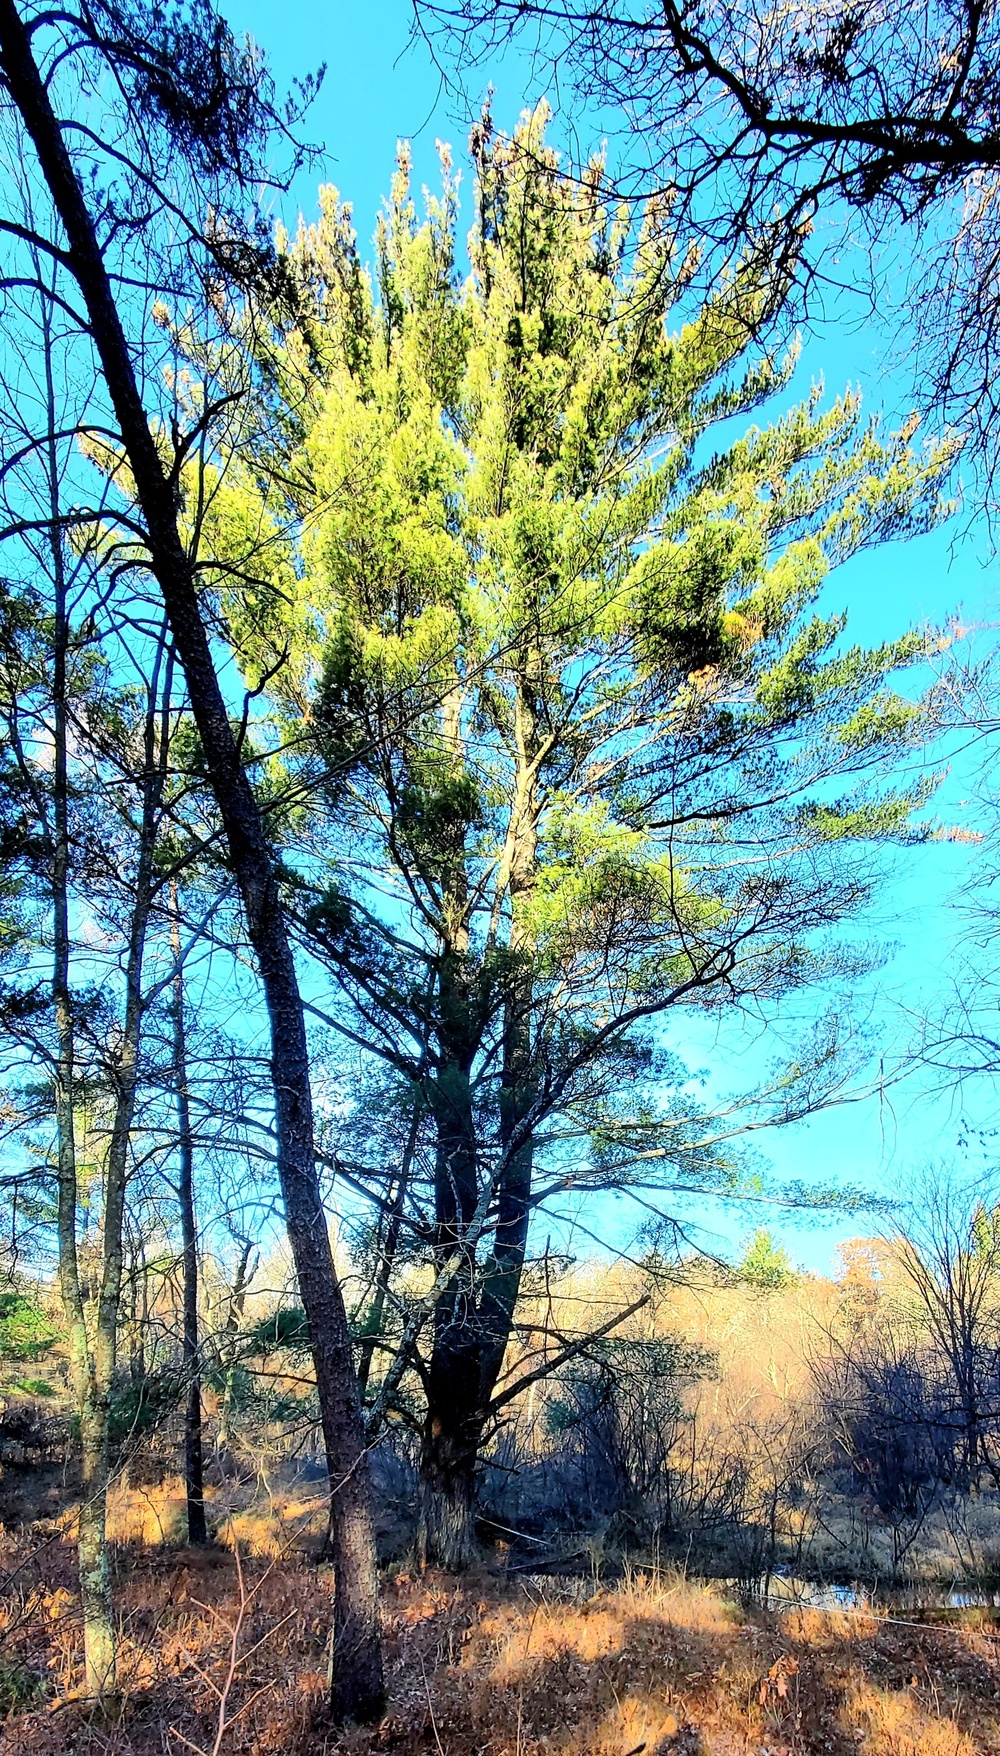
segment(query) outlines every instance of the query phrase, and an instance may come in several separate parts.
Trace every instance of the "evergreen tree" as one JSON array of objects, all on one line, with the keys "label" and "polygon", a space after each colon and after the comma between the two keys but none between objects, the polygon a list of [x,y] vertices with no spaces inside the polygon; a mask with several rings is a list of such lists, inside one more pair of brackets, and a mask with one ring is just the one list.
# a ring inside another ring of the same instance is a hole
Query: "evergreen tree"
[{"label": "evergreen tree", "polygon": [[795,358],[748,358],[749,337],[784,295],[763,250],[749,254],[703,306],[671,326],[695,262],[671,234],[668,204],[606,210],[600,161],[578,183],[561,177],[540,109],[506,140],[485,121],[473,136],[476,177],[468,278],[456,269],[457,191],[446,156],[443,194],[417,219],[404,154],[378,232],[377,289],[361,265],[347,208],[326,188],[319,222],[283,245],[295,315],[253,335],[264,439],[248,436],[211,502],[214,550],[246,584],[225,603],[249,683],[269,689],[315,799],[309,838],[285,868],[301,931],[334,983],[327,1014],[341,1034],[404,1082],[432,1168],[410,1179],[411,1238],[426,1238],[434,1285],[402,1332],[424,1389],[420,1542],[426,1559],[459,1566],[470,1559],[476,1450],[508,1389],[498,1390],[535,1210],[560,1190],[631,1186],[648,1192],[732,1173],[707,1159],[655,1022],[674,1010],[767,1005],[832,971],[829,931],[866,902],[883,842],[911,836],[930,783],[893,781],[891,767],[925,735],[925,709],[890,680],[926,652],[921,631],[871,651],[845,644],[845,615],[817,605],[829,570],[866,545],[923,531],[942,514],[940,490],[954,447],[880,435],[850,392],[824,407],[819,390],[757,427],[747,418],[788,386]]}]

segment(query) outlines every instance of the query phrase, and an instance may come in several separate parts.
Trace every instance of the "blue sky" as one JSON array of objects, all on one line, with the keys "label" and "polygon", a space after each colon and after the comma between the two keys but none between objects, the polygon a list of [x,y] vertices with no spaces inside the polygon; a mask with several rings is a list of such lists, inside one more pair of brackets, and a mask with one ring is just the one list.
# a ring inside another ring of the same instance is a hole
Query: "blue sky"
[{"label": "blue sky", "polygon": [[[449,140],[461,163],[468,121],[445,90],[425,44],[408,45],[411,13],[407,0],[366,0],[366,5],[319,6],[312,0],[283,0],[279,8],[259,0],[224,0],[223,8],[235,30],[251,33],[267,52],[279,90],[325,61],[326,77],[307,129],[325,148],[322,164],[303,173],[282,212],[286,224],[294,225],[299,207],[311,218],[317,183],[333,181],[353,207],[361,245],[371,237],[400,136],[413,142],[415,182],[437,184],[435,137]],[[954,1152],[964,1110],[973,1127],[990,1124],[995,1106],[989,1084],[935,1097],[916,1075],[886,1097],[839,1108],[757,1142],[780,1177],[839,1178],[896,1195],[904,1193],[910,1167]],[[949,527],[917,542],[888,546],[848,563],[831,581],[829,605],[848,608],[853,637],[869,644],[926,620],[939,625],[958,609],[966,622],[989,624],[1000,616],[998,577],[982,524],[967,513]],[[868,928],[894,950],[871,1000],[873,1031],[888,1049],[903,1027],[901,1016],[940,1004],[956,967],[955,943],[968,928],[968,920],[954,905],[956,892],[980,857],[973,846],[939,842],[900,856]],[[899,419],[911,406],[905,352],[891,309],[875,321],[865,318],[860,302],[845,296],[807,336],[794,389],[800,394],[818,377],[833,395],[849,381],[863,390],[867,406]],[[745,1083],[770,1050],[758,1031],[733,1029],[720,1040],[694,1035],[678,1045],[688,1062],[705,1066],[720,1089]],[[511,54],[469,77],[473,101],[492,82],[496,122],[509,128],[522,104],[557,95],[536,81],[525,58]],[[828,1267],[838,1240],[864,1228],[857,1221],[797,1222],[790,1218],[774,1224],[795,1259],[816,1271]],[[973,820],[971,759],[958,754],[937,809],[950,824],[966,825]],[[704,1214],[704,1223],[725,1245],[752,1223],[751,1216]],[[850,268],[850,247],[840,253],[845,276]]]}]

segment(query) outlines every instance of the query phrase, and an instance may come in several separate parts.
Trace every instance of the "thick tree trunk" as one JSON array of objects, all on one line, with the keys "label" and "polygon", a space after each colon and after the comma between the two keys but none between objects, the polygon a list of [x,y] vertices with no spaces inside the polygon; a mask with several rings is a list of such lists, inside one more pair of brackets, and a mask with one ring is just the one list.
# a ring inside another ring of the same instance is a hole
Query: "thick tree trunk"
[{"label": "thick tree trunk", "polygon": [[177,1110],[179,1175],[177,1188],[182,1237],[183,1327],[182,1352],[184,1373],[187,1386],[185,1416],[185,1485],[189,1544],[202,1545],[207,1542],[203,1474],[200,1350],[199,1345],[197,1243],[193,1177],[193,1139],[188,1088],[184,991],[177,886],[172,879],[170,886],[170,938],[175,967],[173,979],[173,1075]]},{"label": "thick tree trunk", "polygon": [[193,566],[180,538],[173,484],[162,463],[138,389],[134,368],[97,234],[59,124],[33,56],[30,37],[13,0],[0,0],[0,59],[9,94],[31,139],[69,246],[68,267],[79,288],[145,521],[151,570],[160,588],[223,822],[265,994],[271,1034],[278,1170],[295,1267],[310,1332],[333,1500],[332,1543],[336,1577],[332,1706],[341,1718],[372,1719],[384,1709],[375,1548],[369,1508],[367,1459],[346,1312],[334,1267],[315,1163],[309,1064],[303,1009],[272,856],[255,797],[245,772],[218,681],[198,601]]},{"label": "thick tree trunk", "polygon": [[475,1527],[475,1478],[482,1422],[455,1422],[442,1399],[434,1398],[438,1412],[428,1415],[422,1436],[419,1485],[418,1559],[422,1566],[436,1565],[449,1571],[463,1571],[474,1562],[477,1550]]},{"label": "thick tree trunk", "polygon": [[459,1571],[469,1566],[476,1557],[475,1514],[475,1487],[476,1467],[484,1420],[481,1391],[482,1337],[474,1311],[450,1289],[437,1308],[434,1344],[426,1382],[427,1406],[421,1446],[419,1489],[418,1558],[421,1564]]},{"label": "thick tree trunk", "polygon": [[462,1028],[467,1008],[461,959],[449,956],[442,968],[442,1013],[450,1021],[451,1052],[434,1079],[432,1099],[437,1136],[435,1178],[436,1250],[441,1263],[454,1256],[458,1266],[434,1309],[434,1337],[426,1381],[427,1403],[420,1462],[418,1544],[419,1563],[452,1569],[468,1566],[474,1557],[473,1503],[476,1453],[482,1425],[480,1406],[482,1335],[477,1314],[474,1265],[475,1240],[466,1245],[479,1200],[475,1126],[466,1038],[461,1060],[454,1051],[466,1034]]}]

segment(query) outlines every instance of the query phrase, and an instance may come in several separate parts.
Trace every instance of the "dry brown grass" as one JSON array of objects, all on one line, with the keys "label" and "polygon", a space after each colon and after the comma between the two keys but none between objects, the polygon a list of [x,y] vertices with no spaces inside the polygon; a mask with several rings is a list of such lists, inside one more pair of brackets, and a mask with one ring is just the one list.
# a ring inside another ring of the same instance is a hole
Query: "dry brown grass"
[{"label": "dry brown grass", "polygon": [[[397,1575],[386,1583],[384,1602],[391,1708],[381,1728],[334,1733],[324,1710],[332,1580],[301,1556],[272,1559],[242,1551],[249,1599],[238,1648],[253,1654],[239,1668],[229,1708],[246,1710],[226,1734],[220,1756],[317,1756],[336,1750],[347,1756],[640,1756],[849,1756],[1000,1756],[1000,1642],[993,1631],[901,1626],[871,1616],[795,1611],[780,1617],[743,1614],[718,1591],[682,1580],[643,1578],[591,1595],[583,1581]],[[115,1720],[98,1725],[69,1696],[81,1677],[72,1548],[56,1531],[44,1548],[3,1553],[8,1582],[0,1610],[0,1698],[8,1715],[0,1730],[0,1756],[181,1756],[185,1743],[209,1750],[239,1590],[234,1555],[221,1548],[201,1553],[131,1545],[118,1551],[117,1589],[122,1621],[121,1708]]]},{"label": "dry brown grass", "polygon": [[[219,1545],[253,1557],[280,1558],[299,1546],[316,1546],[326,1521],[326,1500],[322,1493],[307,1494],[299,1487],[282,1488],[263,1497],[253,1488],[236,1484],[227,1488],[209,1484],[204,1493],[210,1527],[217,1529]],[[182,1545],[186,1536],[186,1503],[184,1485],[178,1474],[168,1474],[160,1482],[115,1481],[108,1498],[108,1538],[119,1547],[140,1549]]]},{"label": "dry brown grass", "polygon": [[858,1683],[850,1692],[847,1699],[847,1708],[863,1739],[861,1747],[875,1756],[975,1756],[979,1747],[974,1739],[949,1716],[930,1716],[908,1690],[892,1693]]}]

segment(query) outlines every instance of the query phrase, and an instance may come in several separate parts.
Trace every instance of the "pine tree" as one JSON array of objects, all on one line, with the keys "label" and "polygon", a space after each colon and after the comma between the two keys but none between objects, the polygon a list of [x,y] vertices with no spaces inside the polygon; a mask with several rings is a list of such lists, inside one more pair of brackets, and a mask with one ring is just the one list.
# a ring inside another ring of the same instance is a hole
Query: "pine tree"
[{"label": "pine tree", "polygon": [[[883,841],[910,837],[930,783],[892,780],[891,765],[925,735],[925,710],[890,681],[926,652],[920,631],[871,651],[846,644],[844,614],[817,606],[829,570],[865,545],[921,532],[937,519],[953,446],[879,434],[852,394],[780,407],[795,358],[753,357],[752,333],[783,297],[762,245],[681,322],[694,256],[672,236],[667,204],[606,210],[599,160],[579,182],[562,177],[539,109],[506,140],[485,121],[472,138],[476,177],[468,278],[456,269],[457,187],[445,155],[443,193],[417,218],[404,153],[379,227],[377,287],[361,264],[347,208],[326,188],[319,222],[283,245],[295,315],[254,340],[262,438],[221,481],[210,512],[216,553],[242,558],[226,613],[250,683],[268,688],[314,798],[307,858],[286,854],[285,873],[302,932],[332,978],[331,1022],[410,1092],[433,1169],[410,1180],[410,1202],[429,1197],[433,1288],[403,1333],[414,1358],[424,1322],[421,1544],[425,1559],[461,1566],[473,1552],[473,1474],[510,1338],[534,1210],[557,1189],[658,1188],[709,1174],[671,1085],[657,1022],[674,1009],[768,1004],[830,972],[827,932],[866,901]],[[769,398],[780,410],[762,427],[748,419]]]}]

